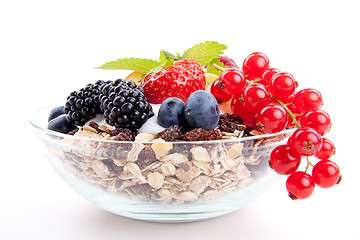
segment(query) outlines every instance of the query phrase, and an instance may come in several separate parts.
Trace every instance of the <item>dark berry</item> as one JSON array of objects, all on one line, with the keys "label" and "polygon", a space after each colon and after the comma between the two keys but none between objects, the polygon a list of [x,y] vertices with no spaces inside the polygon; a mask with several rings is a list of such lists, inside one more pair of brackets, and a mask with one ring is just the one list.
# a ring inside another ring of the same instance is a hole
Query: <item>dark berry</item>
[{"label": "dark berry", "polygon": [[83,88],[78,91],[73,92],[69,95],[65,104],[64,111],[67,115],[68,121],[80,126],[84,125],[88,121],[93,118],[98,114],[101,113],[100,103],[100,99],[101,87],[105,82],[99,79],[95,84],[88,84]]},{"label": "dark berry", "polygon": [[101,110],[104,114],[105,121],[109,124],[118,128],[126,128],[130,129],[135,132],[151,117],[154,115],[151,105],[147,101],[145,97],[143,89],[131,81],[127,81],[120,79],[111,82],[107,82],[101,86],[100,91],[101,93],[99,97],[100,101],[100,106]]},{"label": "dark berry", "polygon": [[65,114],[64,110],[64,106],[57,106],[59,107],[55,107],[50,113],[48,118],[48,122],[63,114]]},{"label": "dark berry", "polygon": [[198,128],[203,128],[208,131],[213,130],[218,124],[220,116],[220,112],[218,103],[214,96],[210,93],[204,90],[199,90],[192,93],[189,97],[185,105],[184,114],[185,112],[185,118],[188,124],[191,129]]},{"label": "dark berry", "polygon": [[48,129],[58,132],[67,134],[68,133],[73,130],[76,129],[76,126],[72,123],[67,120],[67,118],[66,114],[63,114],[51,120],[48,124]]},{"label": "dark berry", "polygon": [[159,109],[157,121],[160,126],[167,128],[173,125],[183,126],[185,121],[184,112],[185,104],[183,100],[179,98],[173,97],[171,97],[164,100]]}]

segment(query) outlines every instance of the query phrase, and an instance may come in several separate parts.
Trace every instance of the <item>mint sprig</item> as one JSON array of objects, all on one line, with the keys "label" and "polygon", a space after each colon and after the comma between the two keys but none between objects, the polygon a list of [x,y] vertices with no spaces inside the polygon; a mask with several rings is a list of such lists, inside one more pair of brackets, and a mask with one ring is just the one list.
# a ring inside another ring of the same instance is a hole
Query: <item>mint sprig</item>
[{"label": "mint sprig", "polygon": [[185,51],[182,56],[179,54],[175,55],[169,52],[162,50],[160,54],[159,60],[155,60],[142,58],[124,58],[113,61],[108,62],[97,68],[106,70],[108,69],[127,70],[131,70],[145,72],[148,74],[154,72],[158,72],[167,67],[173,64],[174,60],[181,59],[188,59],[196,61],[200,66],[204,66],[209,63],[214,59],[219,57],[227,47],[223,44],[221,44],[215,41],[208,41],[201,43],[194,46]]},{"label": "mint sprig", "polygon": [[106,70],[108,69],[127,70],[131,70],[138,71],[147,72],[156,67],[162,64],[158,61],[150,59],[138,58],[121,58],[123,59],[118,59],[115,61],[111,61],[106,63],[99,67],[97,68]]},{"label": "mint sprig", "polygon": [[219,42],[213,41],[207,41],[202,43],[201,43],[194,46],[185,51],[183,55],[182,56],[183,59],[188,59],[195,60],[200,66],[204,66],[210,62],[215,58],[219,57],[227,47],[226,45],[218,43]]}]

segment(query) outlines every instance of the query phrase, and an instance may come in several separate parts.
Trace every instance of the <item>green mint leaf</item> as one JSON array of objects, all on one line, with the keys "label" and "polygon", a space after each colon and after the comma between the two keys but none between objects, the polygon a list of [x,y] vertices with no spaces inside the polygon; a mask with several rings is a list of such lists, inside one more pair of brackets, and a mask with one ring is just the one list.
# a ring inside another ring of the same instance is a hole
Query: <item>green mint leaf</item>
[{"label": "green mint leaf", "polygon": [[230,68],[229,67],[224,65],[218,58],[214,58],[208,65],[206,69],[206,73],[209,73],[214,74],[218,76],[220,76],[224,69]]},{"label": "green mint leaf", "polygon": [[160,53],[160,57],[159,59],[161,63],[162,61],[162,63],[167,61],[169,59],[176,59],[177,57],[177,55],[175,55],[169,52],[163,50],[162,49]]},{"label": "green mint leaf", "polygon": [[204,42],[196,45],[192,47],[185,51],[182,57],[184,59],[188,59],[195,60],[200,66],[204,66],[210,62],[215,58],[219,57],[227,47],[226,45],[218,43],[219,42],[213,41],[206,41]]},{"label": "green mint leaf", "polygon": [[158,66],[157,66],[149,71],[148,70],[147,74],[154,73],[158,73],[165,68],[169,67],[170,66],[174,63],[174,59],[172,58],[168,58],[170,59],[164,60],[166,61],[162,64]]},{"label": "green mint leaf", "polygon": [[122,59],[118,59],[115,61],[108,62],[97,68],[100,69],[105,69],[105,70],[109,69],[126,70],[130,70],[147,72],[156,67],[161,65],[162,64],[158,61],[149,59],[139,58],[124,58]]}]

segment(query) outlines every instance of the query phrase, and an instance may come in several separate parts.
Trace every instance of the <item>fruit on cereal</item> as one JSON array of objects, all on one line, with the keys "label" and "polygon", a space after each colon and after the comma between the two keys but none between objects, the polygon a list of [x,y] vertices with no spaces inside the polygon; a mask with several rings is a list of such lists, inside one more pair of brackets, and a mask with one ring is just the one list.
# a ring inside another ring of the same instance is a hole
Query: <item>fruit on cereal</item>
[{"label": "fruit on cereal", "polygon": [[221,55],[219,58],[220,62],[221,62],[226,66],[230,68],[235,68],[239,69],[238,65],[236,63],[233,59],[228,56],[224,55]]},{"label": "fruit on cereal", "polygon": [[147,101],[144,94],[144,90],[132,81],[127,81],[120,79],[115,80],[115,81],[104,84],[100,87],[101,94],[100,95],[101,108],[104,114],[105,121],[109,124],[118,128],[127,128],[131,130],[136,132],[148,119],[154,115],[151,105]]},{"label": "fruit on cereal", "polygon": [[173,125],[183,126],[185,125],[185,121],[184,112],[185,104],[183,100],[179,98],[174,97],[170,97],[163,101],[163,102],[160,107],[158,112],[157,121],[159,125],[165,128],[167,128]]},{"label": "fruit on cereal", "polygon": [[156,73],[152,73],[146,76],[142,81],[140,85],[145,91],[145,95],[150,103],[154,103],[157,104],[161,103],[166,99],[170,97],[176,97],[186,101],[190,94],[195,91],[200,90],[204,90],[206,83],[205,75],[203,70],[199,64],[192,60],[185,59],[176,61],[170,66],[161,70],[160,72]]},{"label": "fruit on cereal", "polygon": [[202,90],[198,90],[190,95],[185,105],[184,114],[185,112],[185,118],[188,124],[191,129],[198,128],[203,128],[208,131],[213,130],[217,125],[219,121],[220,116],[220,112],[218,103],[214,96],[210,93],[206,91]]},{"label": "fruit on cereal", "polygon": [[225,86],[220,84],[220,80],[219,78],[212,82],[211,86],[210,84],[210,89],[209,89],[212,95],[216,98],[219,103],[226,102],[230,101],[232,97],[232,95],[227,92],[224,88],[224,87]]},{"label": "fruit on cereal", "polygon": [[[219,57],[223,54],[223,50],[227,48],[224,44],[219,43],[215,41],[205,41],[186,50],[182,55],[178,54],[176,55],[166,51],[161,50],[159,60],[146,59],[142,58],[126,58],[118,59],[115,61],[108,62],[99,67],[101,69],[116,69],[133,70],[139,72],[143,72],[146,74],[140,74],[144,77],[141,81],[140,86],[144,88],[145,95],[149,103],[160,104],[167,98],[172,97],[177,97],[181,99],[185,102],[191,93],[198,90],[204,90],[207,84],[205,74],[203,67],[207,65],[216,58],[220,63]],[[137,80],[139,74],[135,74]],[[133,76],[129,76],[129,78],[133,78]]]},{"label": "fruit on cereal", "polygon": [[251,54],[244,60],[242,68],[244,74],[247,80],[254,80],[261,79],[261,78],[263,74],[269,67],[269,60],[265,54],[259,52],[255,52]]},{"label": "fruit on cereal", "polygon": [[63,114],[49,121],[48,126],[47,128],[54,131],[67,134],[68,133],[73,130],[77,128],[76,127],[73,123],[68,121],[66,114]]},{"label": "fruit on cereal", "polygon": [[50,113],[48,118],[48,122],[63,114],[65,114],[64,110],[64,106],[58,106],[54,108]]},{"label": "fruit on cereal", "polygon": [[[229,83],[220,80],[214,82],[209,91],[217,98],[224,101],[221,98],[231,99],[230,107],[232,112],[238,115],[246,126],[268,134],[280,132],[287,128],[297,128],[285,144],[273,150],[269,164],[277,173],[286,175],[290,174],[287,181],[287,189],[292,200],[308,198],[314,190],[315,182],[320,186],[325,187],[335,186],[342,179],[337,166],[328,159],[335,153],[335,148],[331,141],[323,137],[331,128],[330,115],[321,109],[323,103],[321,94],[318,90],[310,88],[296,91],[298,84],[292,75],[274,68],[269,68],[269,59],[263,53],[257,52],[251,54],[244,60],[242,69],[246,82],[245,90],[242,82],[237,83],[236,79],[229,75],[229,81],[234,90],[239,92],[226,91],[225,85]],[[218,61],[212,61],[207,68],[220,76],[232,70],[219,65]],[[297,171],[303,157],[307,162],[305,171]],[[312,164],[310,160],[312,156],[316,157],[319,165]],[[308,173],[311,166],[313,170],[312,175]],[[228,92],[229,96],[224,94]]]},{"label": "fruit on cereal", "polygon": [[231,68],[227,69],[223,72],[222,73],[219,78],[220,85],[218,86],[220,87],[222,86],[225,91],[232,95],[236,95],[240,94],[244,92],[246,86],[246,82],[245,78],[243,74],[239,69],[234,68]]},{"label": "fruit on cereal", "polygon": [[92,84],[88,84],[83,88],[77,91],[72,92],[67,98],[65,105],[64,111],[67,115],[68,121],[74,123],[79,126],[83,126],[87,121],[93,118],[100,113],[100,104],[99,97],[100,93],[99,88],[105,81],[100,80]]}]

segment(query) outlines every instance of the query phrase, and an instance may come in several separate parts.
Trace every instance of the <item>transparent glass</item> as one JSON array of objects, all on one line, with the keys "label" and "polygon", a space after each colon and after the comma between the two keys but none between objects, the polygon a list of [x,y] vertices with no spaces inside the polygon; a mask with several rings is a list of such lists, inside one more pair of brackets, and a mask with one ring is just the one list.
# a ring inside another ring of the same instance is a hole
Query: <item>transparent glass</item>
[{"label": "transparent glass", "polygon": [[268,165],[269,156],[273,148],[286,142],[294,130],[288,130],[275,134],[214,141],[194,142],[127,142],[97,139],[95,135],[91,138],[85,137],[77,137],[59,133],[46,129],[48,115],[52,108],[48,106],[40,109],[31,116],[30,123],[35,134],[44,144],[43,152],[53,168],[64,181],[85,198],[102,208],[118,215],[141,220],[161,222],[178,222],[195,221],[223,215],[238,210],[260,194],[276,180],[276,176]]}]

